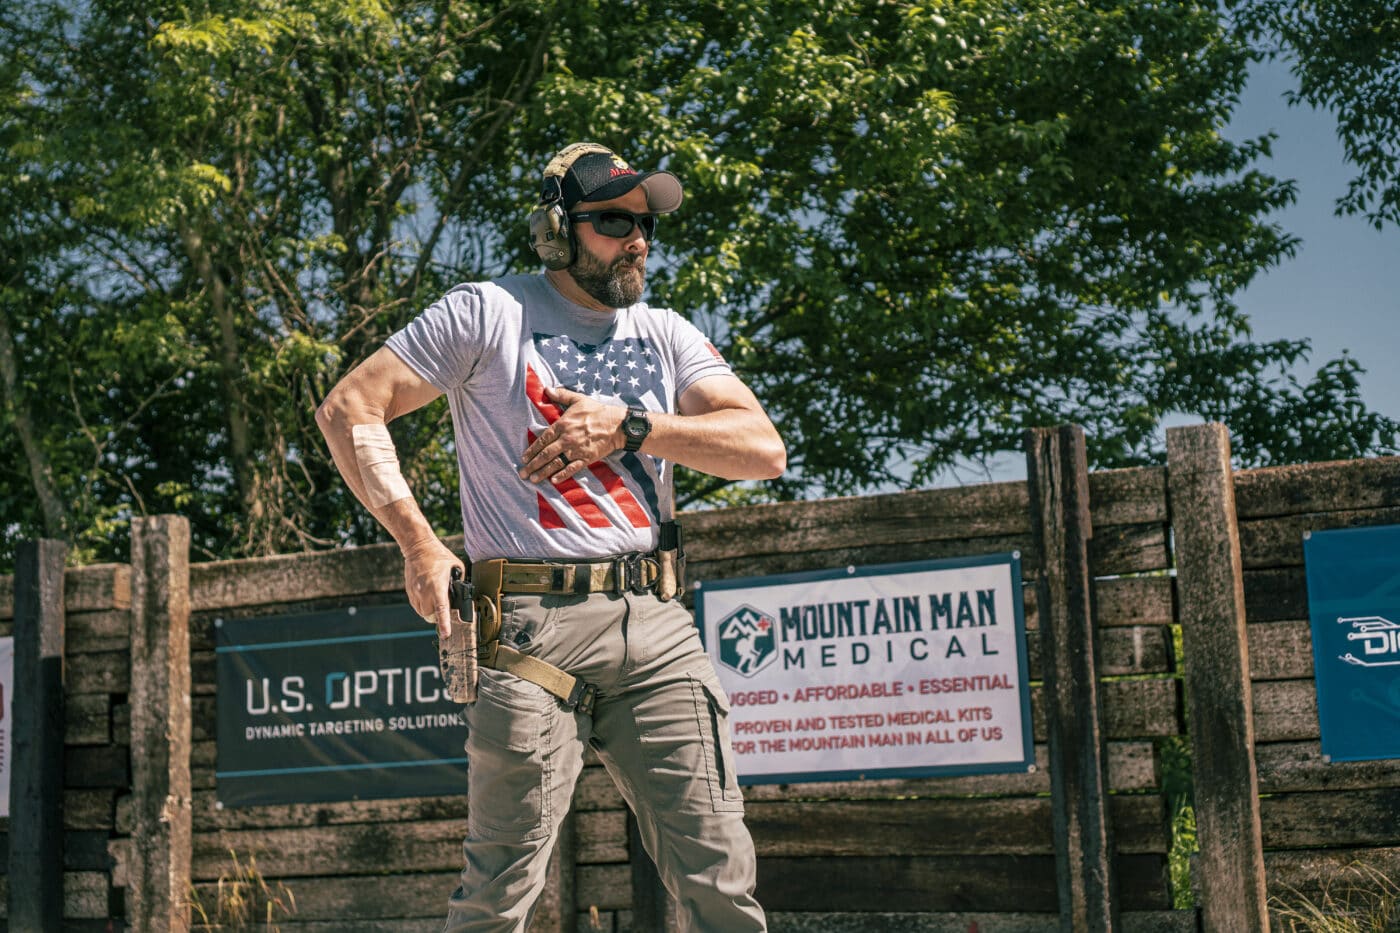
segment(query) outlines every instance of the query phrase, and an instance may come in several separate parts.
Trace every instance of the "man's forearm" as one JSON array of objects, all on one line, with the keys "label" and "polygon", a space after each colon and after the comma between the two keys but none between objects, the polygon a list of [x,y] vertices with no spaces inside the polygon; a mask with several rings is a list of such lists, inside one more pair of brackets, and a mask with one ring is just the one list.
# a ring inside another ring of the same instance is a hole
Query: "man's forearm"
[{"label": "man's forearm", "polygon": [[650,414],[652,429],[640,449],[647,454],[681,464],[704,473],[732,480],[768,479],[781,475],[786,465],[785,447],[769,419],[763,412],[746,409],[726,409],[696,415]]},{"label": "man's forearm", "polygon": [[427,539],[437,540],[435,534],[410,493],[386,503],[376,504],[361,470],[353,433],[355,424],[374,424],[376,413],[365,411],[360,413],[324,404],[317,412],[317,419],[337,469],[354,495],[391,535],[405,553]]}]

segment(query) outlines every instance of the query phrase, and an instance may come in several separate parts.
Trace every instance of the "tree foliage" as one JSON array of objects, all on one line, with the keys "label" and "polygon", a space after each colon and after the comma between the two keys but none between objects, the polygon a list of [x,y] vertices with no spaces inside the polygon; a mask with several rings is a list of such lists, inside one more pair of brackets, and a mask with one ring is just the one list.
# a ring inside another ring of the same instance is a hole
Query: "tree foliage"
[{"label": "tree foliage", "polygon": [[[191,516],[196,547],[212,558],[375,540],[378,530],[337,479],[311,415],[332,383],[454,282],[539,266],[525,245],[524,219],[538,192],[538,169],[562,143],[590,138],[685,179],[687,203],[663,221],[650,281],[651,301],[674,306],[703,326],[766,403],[790,446],[790,476],[744,495],[787,496],[928,483],[951,468],[1018,447],[1025,426],[1070,420],[1086,425],[1096,466],[1158,460],[1163,417],[1198,414],[1231,424],[1242,460],[1258,463],[1357,455],[1394,446],[1396,426],[1360,404],[1352,360],[1330,362],[1305,386],[1287,375],[1306,342],[1255,343],[1231,296],[1294,246],[1267,218],[1293,191],[1253,167],[1269,140],[1230,141],[1221,136],[1250,54],[1212,6],[1161,0],[920,3],[867,0],[586,3],[332,0],[101,0],[78,8],[52,0],[0,11],[0,92],[6,105],[0,190],[17,208],[0,233],[0,360],[2,420],[33,440],[0,449],[0,499],[7,531],[68,536],[82,558],[120,558],[125,515],[175,510]],[[458,522],[451,430],[442,404],[393,426],[407,475],[432,522],[445,533]],[[686,476],[686,501],[736,495],[705,477]]]},{"label": "tree foliage", "polygon": [[1362,215],[1380,230],[1385,223],[1400,224],[1400,11],[1394,4],[1367,0],[1250,0],[1246,3],[1234,2],[1239,23],[1265,54],[1287,56],[1299,87],[1288,94],[1291,102],[1329,110],[1336,118],[1345,158],[1357,171],[1337,205],[1339,214]]}]

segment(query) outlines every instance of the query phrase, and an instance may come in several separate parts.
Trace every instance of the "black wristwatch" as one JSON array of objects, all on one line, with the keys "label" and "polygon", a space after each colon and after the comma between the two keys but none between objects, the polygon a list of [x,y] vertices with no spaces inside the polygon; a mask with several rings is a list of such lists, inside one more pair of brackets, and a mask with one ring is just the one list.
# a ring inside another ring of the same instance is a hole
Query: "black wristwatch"
[{"label": "black wristwatch", "polygon": [[621,425],[625,440],[625,451],[637,451],[651,431],[651,424],[648,413],[644,408],[629,408],[628,413]]}]

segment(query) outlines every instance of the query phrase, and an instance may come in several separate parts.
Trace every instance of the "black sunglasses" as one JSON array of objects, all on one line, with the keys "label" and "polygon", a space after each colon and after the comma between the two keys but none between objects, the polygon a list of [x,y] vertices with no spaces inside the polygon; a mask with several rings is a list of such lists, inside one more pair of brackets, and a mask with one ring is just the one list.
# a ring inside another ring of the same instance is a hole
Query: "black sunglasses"
[{"label": "black sunglasses", "polygon": [[631,235],[634,227],[640,227],[645,241],[650,242],[654,236],[657,225],[657,215],[649,213],[637,214],[622,209],[607,209],[567,214],[571,221],[588,220],[599,234],[613,238],[624,239]]}]

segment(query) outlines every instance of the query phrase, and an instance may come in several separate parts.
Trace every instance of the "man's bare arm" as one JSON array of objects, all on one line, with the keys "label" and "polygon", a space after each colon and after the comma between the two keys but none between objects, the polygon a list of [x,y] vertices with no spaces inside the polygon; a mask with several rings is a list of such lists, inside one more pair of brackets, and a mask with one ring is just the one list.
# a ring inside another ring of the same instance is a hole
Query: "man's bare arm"
[{"label": "man's bare arm", "polygon": [[[393,536],[405,558],[405,587],[412,607],[423,617],[435,620],[441,636],[446,638],[452,626],[448,595],[451,566],[461,567],[463,562],[441,543],[407,489],[366,474],[367,463],[363,462],[366,428],[370,437],[393,419],[424,406],[442,393],[387,348],[382,348],[344,377],[317,408],[316,417],[338,470],[355,496]],[[355,427],[361,427],[361,450],[357,452]]]},{"label": "man's bare arm", "polygon": [[[779,434],[751,391],[737,376],[710,376],[695,383],[679,398],[679,414],[650,413],[652,430],[640,448],[643,452],[725,479],[766,479],[778,477],[786,467],[786,450]],[[564,414],[524,451],[520,476],[534,482],[566,480],[588,465],[625,445],[621,426],[627,409],[602,403],[558,386],[546,390],[551,400],[565,407]],[[561,468],[560,453],[568,460]]]}]

